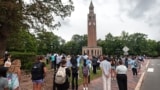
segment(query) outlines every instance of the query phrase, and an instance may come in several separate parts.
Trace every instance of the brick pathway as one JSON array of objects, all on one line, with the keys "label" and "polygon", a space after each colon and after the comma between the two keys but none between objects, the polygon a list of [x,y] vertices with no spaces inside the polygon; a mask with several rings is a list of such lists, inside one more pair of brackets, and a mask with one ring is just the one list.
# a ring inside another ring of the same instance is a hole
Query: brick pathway
[{"label": "brick pathway", "polygon": [[[127,75],[128,81],[128,90],[134,90],[140,77],[142,72],[144,72],[146,64],[148,61],[147,59],[144,64],[143,62],[143,66],[140,71],[137,77],[133,77],[132,72],[133,71],[129,68]],[[88,88],[90,89],[88,90],[103,90],[103,86],[101,77],[99,78],[98,78],[94,80],[90,81],[92,82],[90,83]],[[117,80],[116,82],[116,80],[112,80],[111,85],[111,90],[118,90]],[[83,90],[83,85],[82,85],[78,87],[80,88],[77,90]]]}]

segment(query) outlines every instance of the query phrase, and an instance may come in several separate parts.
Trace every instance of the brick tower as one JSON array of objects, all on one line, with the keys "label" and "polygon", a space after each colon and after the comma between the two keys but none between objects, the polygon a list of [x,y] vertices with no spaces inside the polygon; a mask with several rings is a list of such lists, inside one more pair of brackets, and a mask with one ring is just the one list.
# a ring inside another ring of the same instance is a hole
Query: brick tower
[{"label": "brick tower", "polygon": [[87,20],[88,26],[88,44],[87,48],[86,46],[82,48],[82,54],[87,54],[93,56],[103,55],[102,54],[102,48],[97,46],[97,42],[96,39],[97,41],[96,30],[96,14],[94,12],[94,7],[92,1],[91,2],[89,8],[88,21]]}]

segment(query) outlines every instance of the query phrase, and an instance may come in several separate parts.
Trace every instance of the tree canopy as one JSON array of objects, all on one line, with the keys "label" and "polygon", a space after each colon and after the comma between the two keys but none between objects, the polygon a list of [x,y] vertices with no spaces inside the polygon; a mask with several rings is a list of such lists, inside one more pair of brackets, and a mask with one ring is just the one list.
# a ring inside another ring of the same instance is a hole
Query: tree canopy
[{"label": "tree canopy", "polygon": [[7,40],[11,34],[12,33],[16,33],[20,31],[18,30],[34,30],[35,33],[39,31],[46,30],[53,30],[61,25],[60,22],[62,20],[66,17],[71,15],[71,13],[74,9],[73,3],[72,0],[68,0],[65,2],[60,1],[62,0],[29,0],[31,2],[28,2],[28,0],[1,0],[0,1],[0,41],[0,56],[1,58],[6,48]]}]

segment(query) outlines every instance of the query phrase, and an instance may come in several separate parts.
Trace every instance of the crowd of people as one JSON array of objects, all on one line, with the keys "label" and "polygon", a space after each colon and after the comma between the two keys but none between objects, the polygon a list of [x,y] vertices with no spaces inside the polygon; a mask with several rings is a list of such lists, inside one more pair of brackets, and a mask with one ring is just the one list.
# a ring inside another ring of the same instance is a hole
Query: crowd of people
[{"label": "crowd of people", "polygon": [[[83,79],[83,90],[89,90],[90,77],[91,73],[96,74],[97,74],[97,70],[101,70],[102,72],[103,90],[111,90],[111,80],[117,80],[117,85],[118,83],[119,90],[127,90],[127,74],[128,68],[131,68],[133,73],[133,77],[135,77],[136,78],[142,66],[145,59],[145,57],[141,56],[126,56],[122,58],[123,57],[111,57],[104,55],[97,56],[80,55],[69,55],[61,54],[63,55],[57,54],[53,54],[47,53],[46,57],[42,56],[38,56],[36,60],[33,64],[33,66],[31,72],[31,79],[33,83],[33,90],[42,90],[42,88],[46,74],[47,70],[47,64],[50,64],[50,68],[54,71],[54,79],[53,86],[54,90],[67,90],[70,88],[73,90],[78,90],[78,79],[84,78]],[[20,85],[21,69],[20,71],[21,63],[19,59],[17,59],[11,60],[11,56],[8,52],[5,56],[3,66],[0,67],[0,90],[19,90]],[[45,63],[41,61],[45,59],[47,63]],[[81,73],[83,77],[79,77]]]},{"label": "crowd of people", "polygon": [[[52,67],[56,67],[57,71],[58,69],[57,65],[61,62],[61,59],[59,58],[65,58],[66,62],[66,67],[70,69],[71,75],[70,74],[67,76],[71,76],[71,89],[74,90],[78,90],[78,85],[79,73],[82,73],[83,77],[83,90],[88,90],[88,85],[90,82],[90,75],[91,73],[96,74],[98,69],[100,68],[102,71],[102,76],[103,86],[104,90],[111,90],[111,80],[117,80],[117,85],[118,83],[119,90],[127,90],[127,74],[128,68],[132,70],[133,74],[133,77],[137,77],[139,70],[140,72],[141,66],[142,66],[145,59],[145,57],[141,56],[132,56],[116,57],[110,57],[105,55],[101,55],[97,57],[93,56],[83,55],[76,55],[78,56],[70,55],[72,56],[68,55],[68,56],[63,55],[51,54],[55,56],[54,63],[55,63],[54,66],[50,66]],[[86,71],[82,68],[84,68],[87,67],[88,69],[87,75],[83,73]],[[58,90],[68,90],[63,88]],[[58,63],[56,63],[56,60],[58,60]],[[80,69],[82,69],[82,72],[80,72]],[[49,56],[48,54],[47,56]]]}]

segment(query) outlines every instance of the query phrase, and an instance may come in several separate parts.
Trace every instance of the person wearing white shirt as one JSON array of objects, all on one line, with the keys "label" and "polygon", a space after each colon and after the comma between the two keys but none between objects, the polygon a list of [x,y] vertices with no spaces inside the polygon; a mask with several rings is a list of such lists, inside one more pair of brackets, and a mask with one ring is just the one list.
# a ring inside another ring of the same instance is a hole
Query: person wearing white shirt
[{"label": "person wearing white shirt", "polygon": [[119,64],[116,68],[116,72],[117,76],[116,76],[119,89],[120,90],[127,90],[127,67],[124,65],[123,64],[121,60],[120,59]]},{"label": "person wearing white shirt", "polygon": [[5,67],[10,67],[11,65],[11,56],[12,55],[8,54],[7,59],[7,61],[5,61],[4,66]]},{"label": "person wearing white shirt", "polygon": [[111,63],[108,61],[107,60],[106,56],[100,56],[100,61],[101,59],[100,65],[101,71],[102,69],[102,76],[103,86],[103,90],[111,90]]}]

